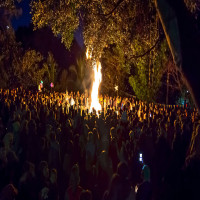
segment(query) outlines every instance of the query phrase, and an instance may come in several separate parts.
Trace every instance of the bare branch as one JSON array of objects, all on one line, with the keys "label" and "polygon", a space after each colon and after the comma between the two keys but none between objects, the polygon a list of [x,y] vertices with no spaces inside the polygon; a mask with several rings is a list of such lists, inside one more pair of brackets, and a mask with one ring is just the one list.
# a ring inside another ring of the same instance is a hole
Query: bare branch
[{"label": "bare branch", "polygon": [[145,52],[143,54],[139,55],[133,55],[127,60],[135,59],[143,57],[148,54],[156,47],[160,40],[160,37],[159,37],[153,46]]},{"label": "bare branch", "polygon": [[124,0],[119,0],[115,6],[110,12],[106,14],[101,14],[100,12],[100,15],[107,17],[111,15],[118,7]]}]

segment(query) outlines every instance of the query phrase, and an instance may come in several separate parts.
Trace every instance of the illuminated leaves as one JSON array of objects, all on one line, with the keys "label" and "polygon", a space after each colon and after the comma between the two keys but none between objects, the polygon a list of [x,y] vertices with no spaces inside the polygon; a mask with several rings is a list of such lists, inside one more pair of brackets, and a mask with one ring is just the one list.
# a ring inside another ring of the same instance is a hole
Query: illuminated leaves
[{"label": "illuminated leaves", "polygon": [[[165,66],[168,59],[167,57],[167,53],[168,49],[166,40],[162,42],[162,43],[151,52],[151,58],[147,55],[136,60],[134,64],[137,68],[137,73],[129,77],[129,82],[138,98],[147,101],[155,101],[157,96],[158,91],[162,83],[161,80],[162,77],[164,72],[164,66]],[[140,44],[137,44],[139,49],[141,49],[142,52],[142,46],[140,46]]]},{"label": "illuminated leaves", "polygon": [[79,19],[77,9],[79,8],[78,4],[79,5],[78,1],[71,0],[69,1],[64,1],[46,0],[42,1],[41,0],[37,1],[32,1],[31,6],[32,19],[34,26],[35,29],[38,29],[47,26],[51,27],[52,31],[55,36],[61,37],[62,42],[63,42],[68,49],[71,45],[73,40],[74,32],[78,27],[79,23]]},{"label": "illuminated leaves", "polygon": [[124,91],[125,89],[125,78],[128,76],[129,72],[129,66],[126,65],[125,59],[123,51],[119,46],[113,45],[109,47],[104,49],[104,51],[102,59],[101,58],[103,67],[102,70],[103,80],[101,84],[104,91],[105,92],[107,93],[112,91],[113,92],[116,85],[117,85],[120,91]]},{"label": "illuminated leaves", "polygon": [[49,51],[46,63],[42,64],[44,65],[48,65],[46,67],[46,69],[48,69],[49,82],[51,83],[52,82],[55,84],[57,76],[57,70],[56,70],[58,66],[58,65],[55,60],[52,53],[50,52]]},{"label": "illuminated leaves", "polygon": [[35,29],[44,27],[45,26],[50,26],[55,36],[61,37],[61,38],[66,47],[69,48],[73,40],[73,36],[80,22],[83,28],[83,33],[85,45],[91,49],[92,48],[92,57],[101,57],[104,48],[112,44],[116,44],[123,47],[124,51],[128,56],[132,53],[129,47],[132,43],[132,41],[136,35],[140,35],[141,40],[147,40],[149,36],[150,27],[149,27],[155,15],[155,9],[153,6],[153,0],[102,0],[98,1],[94,0],[59,0],[61,1],[53,0],[32,0],[31,7],[32,19]]},{"label": "illuminated leaves", "polygon": [[22,58],[19,58],[18,62],[15,63],[15,67],[14,69],[15,75],[18,79],[18,80],[24,87],[37,86],[44,77],[45,73],[49,74],[49,70],[48,66],[44,61],[44,59],[41,53],[37,52],[34,50],[27,50]]},{"label": "illuminated leaves", "polygon": [[45,59],[41,53],[34,50],[27,50],[24,55],[15,60],[14,64],[13,62],[14,69],[14,73],[17,80],[20,84],[27,88],[34,86],[35,88],[43,79],[45,86],[49,86],[52,81],[55,85],[56,77],[56,72],[57,64],[52,54],[49,51],[47,59],[46,57]]},{"label": "illuminated leaves", "polygon": [[38,52],[37,52],[34,50],[30,50],[26,52],[22,60],[22,65],[21,69],[23,73],[24,72],[26,71],[26,72],[30,71],[34,68],[38,68],[40,66],[38,66],[41,61],[43,60],[43,56]]}]

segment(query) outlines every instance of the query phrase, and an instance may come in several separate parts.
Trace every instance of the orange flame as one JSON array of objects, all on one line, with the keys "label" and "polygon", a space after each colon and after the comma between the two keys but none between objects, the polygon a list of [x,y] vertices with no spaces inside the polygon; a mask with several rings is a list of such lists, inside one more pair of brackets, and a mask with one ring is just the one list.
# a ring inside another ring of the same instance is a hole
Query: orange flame
[{"label": "orange flame", "polygon": [[[92,88],[91,99],[90,111],[91,113],[93,108],[97,111],[95,112],[101,111],[101,105],[100,105],[98,97],[99,91],[98,91],[100,83],[101,83],[102,77],[101,69],[101,65],[100,61],[94,61],[93,64],[94,76],[94,80]],[[91,54],[87,48],[86,55],[87,59],[91,59]]]},{"label": "orange flame", "polygon": [[101,106],[99,102],[98,95],[99,91],[98,93],[99,86],[101,82],[102,78],[101,69],[101,63],[98,61],[94,63],[94,80],[92,88],[91,98],[91,102],[90,111],[91,112],[93,108],[98,112],[99,111],[101,111]]},{"label": "orange flame", "polygon": [[92,55],[91,57],[91,51],[90,53],[88,48],[87,47],[86,53],[86,57],[87,59],[91,59]]}]

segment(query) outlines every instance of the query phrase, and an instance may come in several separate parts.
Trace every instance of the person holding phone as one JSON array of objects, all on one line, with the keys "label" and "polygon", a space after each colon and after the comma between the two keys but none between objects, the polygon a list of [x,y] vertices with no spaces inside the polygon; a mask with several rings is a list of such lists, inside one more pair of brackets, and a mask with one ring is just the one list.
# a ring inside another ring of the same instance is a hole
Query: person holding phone
[{"label": "person holding phone", "polygon": [[136,200],[151,200],[152,198],[152,185],[150,179],[150,169],[148,165],[143,165],[142,172],[142,177],[143,181],[138,187],[138,189],[136,195]]}]

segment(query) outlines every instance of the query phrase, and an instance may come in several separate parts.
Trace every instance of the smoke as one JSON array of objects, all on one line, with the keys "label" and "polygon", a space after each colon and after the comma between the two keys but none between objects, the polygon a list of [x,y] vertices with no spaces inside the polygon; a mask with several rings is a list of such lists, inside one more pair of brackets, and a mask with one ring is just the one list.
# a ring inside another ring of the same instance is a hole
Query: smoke
[{"label": "smoke", "polygon": [[85,74],[83,81],[82,82],[83,91],[87,91],[86,90],[90,92],[91,92],[92,88],[92,85],[94,77],[94,73],[92,67],[87,67],[87,71],[86,69]]}]

